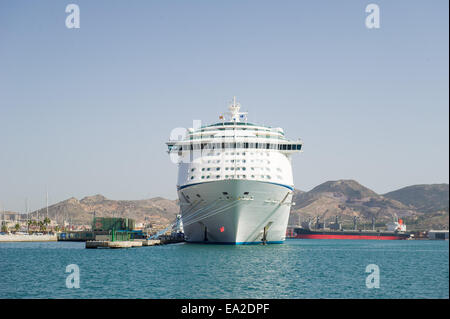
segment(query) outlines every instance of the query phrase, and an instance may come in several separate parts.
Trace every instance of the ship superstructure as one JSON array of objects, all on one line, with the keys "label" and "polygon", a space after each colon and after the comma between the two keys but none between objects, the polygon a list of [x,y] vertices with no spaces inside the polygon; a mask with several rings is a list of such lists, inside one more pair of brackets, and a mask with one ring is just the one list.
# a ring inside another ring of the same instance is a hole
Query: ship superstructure
[{"label": "ship superstructure", "polygon": [[225,115],[220,116],[221,122],[201,127],[188,129],[185,137],[180,140],[167,142],[170,155],[175,155],[178,167],[178,178],[177,187],[184,231],[186,240],[192,242],[243,244],[260,243],[279,243],[284,242],[294,186],[291,161],[292,154],[302,151],[302,140],[291,141],[286,138],[282,128],[273,128],[247,122],[247,112],[240,112],[240,106],[234,99]]}]

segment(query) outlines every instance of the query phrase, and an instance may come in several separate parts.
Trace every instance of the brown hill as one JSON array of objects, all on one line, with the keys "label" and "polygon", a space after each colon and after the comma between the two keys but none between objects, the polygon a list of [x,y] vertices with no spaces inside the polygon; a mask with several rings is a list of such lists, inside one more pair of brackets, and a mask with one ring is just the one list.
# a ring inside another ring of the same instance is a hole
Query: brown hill
[{"label": "brown hill", "polygon": [[353,180],[340,180],[336,181],[329,181],[317,186],[309,192],[299,192],[294,194],[294,201],[296,205],[292,207],[291,212],[290,224],[298,224],[299,220],[304,221],[318,217],[323,221],[334,222],[336,215],[344,223],[352,224],[353,216],[358,217],[361,223],[370,223],[373,216],[377,223],[385,223],[392,220],[397,217],[402,217],[417,218],[421,213],[393,199],[384,197],[367,188]]},{"label": "brown hill", "polygon": [[[150,199],[136,200],[111,200],[101,195],[95,195],[86,197],[80,200],[75,198],[71,198],[53,205],[49,207],[49,218],[58,222],[69,221],[74,224],[90,224],[94,215],[106,217],[126,217],[135,219],[138,222],[149,222],[157,224],[168,224],[174,220],[179,210],[177,201],[165,199],[160,197]],[[46,209],[41,209],[31,214],[34,218],[38,213],[42,216],[46,213]]]}]

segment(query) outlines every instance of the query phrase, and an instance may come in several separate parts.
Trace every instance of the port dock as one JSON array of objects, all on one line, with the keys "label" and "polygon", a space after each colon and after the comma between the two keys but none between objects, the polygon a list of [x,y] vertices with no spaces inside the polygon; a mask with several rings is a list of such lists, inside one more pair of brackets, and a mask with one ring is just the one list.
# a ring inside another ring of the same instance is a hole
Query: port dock
[{"label": "port dock", "polygon": [[[123,241],[118,241],[100,240],[86,241],[86,248],[90,249],[99,248],[129,248],[136,247],[151,246],[162,245],[172,243],[175,241],[162,241],[158,239],[152,240],[145,240]],[[177,241],[180,242],[182,241]]]}]

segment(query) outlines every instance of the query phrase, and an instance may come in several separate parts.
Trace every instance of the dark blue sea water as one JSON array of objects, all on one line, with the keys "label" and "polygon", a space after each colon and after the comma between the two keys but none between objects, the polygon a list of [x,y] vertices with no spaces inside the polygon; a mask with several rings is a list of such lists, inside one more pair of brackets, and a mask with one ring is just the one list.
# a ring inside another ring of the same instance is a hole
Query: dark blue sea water
[{"label": "dark blue sea water", "polygon": [[[49,243],[0,243],[0,298],[449,298],[449,241],[381,241],[359,240],[288,240],[282,245],[229,246],[192,244],[179,244],[118,250],[108,249],[84,249],[84,243],[53,242]],[[66,288],[66,267],[69,263],[78,265],[80,272],[80,288]],[[379,266],[380,288],[366,288],[366,267],[369,263]]]}]

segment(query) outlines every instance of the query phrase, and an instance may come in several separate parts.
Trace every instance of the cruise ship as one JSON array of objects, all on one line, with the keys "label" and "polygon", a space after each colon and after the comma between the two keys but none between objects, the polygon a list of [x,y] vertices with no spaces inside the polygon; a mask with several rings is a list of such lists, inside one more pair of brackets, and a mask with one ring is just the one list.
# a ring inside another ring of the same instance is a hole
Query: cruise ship
[{"label": "cruise ship", "polygon": [[259,244],[284,243],[294,188],[291,159],[292,155],[301,151],[303,142],[299,139],[295,141],[287,139],[282,128],[274,128],[247,122],[247,112],[240,112],[240,106],[235,97],[229,107],[229,111],[219,116],[220,121],[214,124],[188,129],[182,138],[170,140],[167,144],[169,153],[178,166],[178,176],[177,189],[185,238],[189,242],[225,244]]}]

